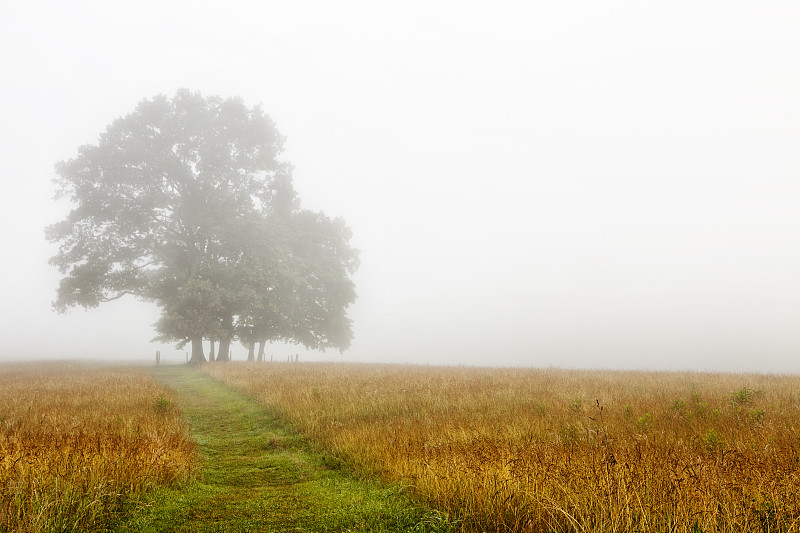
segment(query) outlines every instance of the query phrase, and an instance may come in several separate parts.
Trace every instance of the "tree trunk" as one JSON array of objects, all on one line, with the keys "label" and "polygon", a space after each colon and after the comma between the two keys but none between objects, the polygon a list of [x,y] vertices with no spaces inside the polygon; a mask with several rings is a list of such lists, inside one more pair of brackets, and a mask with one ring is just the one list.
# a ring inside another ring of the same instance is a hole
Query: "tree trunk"
[{"label": "tree trunk", "polygon": [[216,361],[225,362],[230,360],[230,346],[233,334],[233,316],[227,316],[222,319],[223,337],[219,339],[219,343]]},{"label": "tree trunk", "polygon": [[255,348],[255,341],[250,341],[248,344],[248,354],[247,361],[250,362],[254,362],[255,360],[255,356],[254,352]]},{"label": "tree trunk", "polygon": [[259,342],[259,347],[257,361],[259,362],[263,362],[264,360],[265,348],[265,340],[264,342],[263,340]]},{"label": "tree trunk", "polygon": [[192,352],[191,357],[187,363],[194,364],[198,364],[206,362],[203,352],[203,345],[202,336],[195,336],[191,338]]},{"label": "tree trunk", "polygon": [[219,345],[216,360],[220,362],[230,361],[230,346],[231,342],[230,337],[226,339],[222,339],[219,341]]},{"label": "tree trunk", "polygon": [[214,349],[214,345],[215,343],[213,339],[210,339],[209,359],[209,362],[214,362],[215,360]]}]

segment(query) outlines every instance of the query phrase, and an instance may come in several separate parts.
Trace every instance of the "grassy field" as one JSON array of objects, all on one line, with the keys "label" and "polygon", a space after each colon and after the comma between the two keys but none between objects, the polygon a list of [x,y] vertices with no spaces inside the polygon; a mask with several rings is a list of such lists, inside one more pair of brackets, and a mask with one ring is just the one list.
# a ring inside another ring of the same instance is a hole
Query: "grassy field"
[{"label": "grassy field", "polygon": [[364,473],[405,484],[420,498],[443,511],[466,531],[656,531],[687,532],[800,531],[800,377],[724,374],[413,367],[409,366],[275,363],[271,364],[205,365],[204,372],[258,399],[322,447]]},{"label": "grassy field", "polygon": [[446,515],[409,500],[401,486],[354,478],[341,462],[317,450],[261,404],[211,379],[193,365],[175,365],[144,369],[126,369],[62,363],[0,365],[0,532],[77,533],[98,531],[120,533],[171,533],[320,532],[447,533],[458,527]]},{"label": "grassy field", "polygon": [[181,489],[161,489],[147,498],[115,527],[115,533],[223,533],[298,532],[447,533],[454,530],[445,516],[409,500],[401,487],[357,479],[339,462],[321,453],[258,402],[213,380],[192,365],[180,365],[155,368],[153,374],[174,389],[199,448],[203,466],[196,480]]},{"label": "grassy field", "polygon": [[49,363],[0,365],[0,531],[30,532],[81,531],[531,531],[800,532],[800,376],[464,368],[301,363],[183,365],[146,370]]},{"label": "grassy field", "polygon": [[198,465],[196,451],[169,389],[155,381],[142,370],[93,367],[67,363],[43,363],[39,364],[7,364],[0,366],[0,531],[29,532],[95,531],[104,529],[115,521],[123,507],[156,487],[177,485],[191,478]]}]

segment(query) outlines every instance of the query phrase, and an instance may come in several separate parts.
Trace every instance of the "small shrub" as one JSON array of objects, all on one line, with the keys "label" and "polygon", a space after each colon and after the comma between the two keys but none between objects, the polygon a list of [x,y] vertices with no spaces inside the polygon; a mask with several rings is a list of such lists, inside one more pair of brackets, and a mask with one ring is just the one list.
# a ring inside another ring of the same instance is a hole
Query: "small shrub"
[{"label": "small shrub", "polygon": [[161,394],[155,402],[154,406],[157,413],[161,415],[165,415],[169,410],[171,406],[171,401],[162,394]]},{"label": "small shrub", "polygon": [[760,425],[763,423],[764,415],[764,411],[759,409],[751,409],[748,414],[748,418],[750,423],[754,425]]},{"label": "small shrub", "polygon": [[749,388],[745,387],[731,394],[731,403],[736,406],[741,406],[751,404],[757,392]]},{"label": "small shrub", "polygon": [[723,440],[719,433],[713,429],[709,429],[703,438],[703,442],[706,450],[712,453],[720,449],[723,445]]},{"label": "small shrub", "polygon": [[652,418],[651,414],[647,413],[646,414],[638,418],[636,422],[636,428],[637,432],[644,434],[648,432],[651,428],[652,424]]},{"label": "small shrub", "polygon": [[686,404],[685,401],[681,400],[675,400],[670,407],[671,411],[681,415],[685,414],[684,413],[685,408]]},{"label": "small shrub", "polygon": [[711,413],[708,402],[700,401],[695,403],[693,412],[698,419],[704,419],[708,417]]}]

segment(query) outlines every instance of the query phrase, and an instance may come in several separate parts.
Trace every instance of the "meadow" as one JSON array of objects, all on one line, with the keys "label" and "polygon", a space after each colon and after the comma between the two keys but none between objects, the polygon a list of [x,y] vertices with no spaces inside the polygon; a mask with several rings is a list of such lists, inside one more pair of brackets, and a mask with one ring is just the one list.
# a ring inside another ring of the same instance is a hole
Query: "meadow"
[{"label": "meadow", "polygon": [[198,467],[196,450],[170,390],[152,379],[143,369],[126,369],[53,362],[32,364],[5,364],[0,367],[0,531],[26,532],[99,531],[111,527],[128,504],[134,504],[139,496],[157,487],[177,486],[191,478]]},{"label": "meadow", "polygon": [[257,399],[283,417],[319,446],[363,474],[404,485],[415,497],[447,513],[449,521],[464,531],[591,531],[595,532],[650,531],[689,532],[800,531],[800,376],[688,373],[422,367],[383,365],[299,363],[205,365],[203,372]]}]

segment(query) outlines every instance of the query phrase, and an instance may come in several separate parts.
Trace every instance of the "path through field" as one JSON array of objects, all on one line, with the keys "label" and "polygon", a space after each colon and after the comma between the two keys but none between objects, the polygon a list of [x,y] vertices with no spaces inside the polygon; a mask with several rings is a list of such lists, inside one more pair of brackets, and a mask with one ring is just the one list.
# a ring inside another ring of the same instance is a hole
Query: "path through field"
[{"label": "path through field", "polygon": [[126,532],[202,532],[355,531],[441,531],[436,514],[412,505],[396,488],[355,480],[328,458],[312,449],[301,437],[285,428],[277,419],[256,402],[219,384],[197,369],[183,365],[156,367],[153,374],[176,391],[181,408],[191,427],[192,436],[199,445],[203,462],[200,479],[181,490],[160,491],[147,504],[140,507],[115,530]]}]

